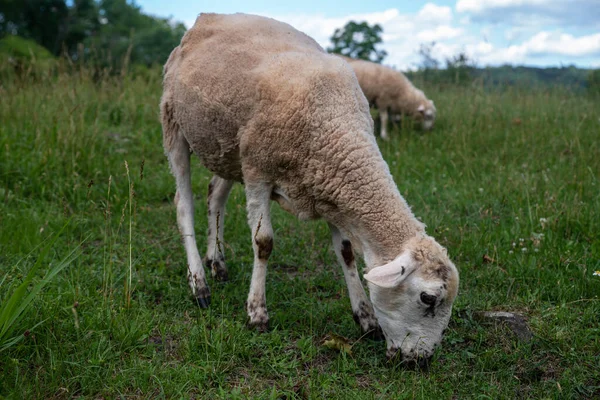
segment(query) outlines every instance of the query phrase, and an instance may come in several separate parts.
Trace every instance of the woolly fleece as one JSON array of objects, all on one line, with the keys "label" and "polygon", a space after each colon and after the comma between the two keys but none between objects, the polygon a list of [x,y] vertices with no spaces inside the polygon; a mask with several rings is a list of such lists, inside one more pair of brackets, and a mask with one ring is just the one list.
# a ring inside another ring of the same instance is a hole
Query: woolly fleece
[{"label": "woolly fleece", "polygon": [[394,114],[402,114],[410,116],[417,120],[422,120],[424,116],[418,111],[421,104],[425,110],[431,110],[434,115],[436,111],[435,107],[422,91],[414,86],[404,74],[389,67],[368,61],[349,58],[344,56],[339,56],[351,65],[356,75],[360,85],[364,93],[370,104],[374,105],[381,110],[388,110]]},{"label": "woolly fleece", "polygon": [[341,58],[327,54],[314,40],[286,24],[267,18],[241,14],[227,15],[201,14],[169,58],[164,70],[164,92],[161,103],[161,114],[164,130],[164,147],[168,151],[176,139],[183,134],[190,148],[213,173],[227,180],[269,182],[289,198],[287,207],[301,218],[324,218],[353,237],[361,237],[359,245],[367,246],[376,257],[367,261],[367,269],[391,261],[401,252],[406,241],[418,234],[424,234],[424,226],[416,219],[399,193],[375,140],[368,102],[362,92],[352,68]]}]

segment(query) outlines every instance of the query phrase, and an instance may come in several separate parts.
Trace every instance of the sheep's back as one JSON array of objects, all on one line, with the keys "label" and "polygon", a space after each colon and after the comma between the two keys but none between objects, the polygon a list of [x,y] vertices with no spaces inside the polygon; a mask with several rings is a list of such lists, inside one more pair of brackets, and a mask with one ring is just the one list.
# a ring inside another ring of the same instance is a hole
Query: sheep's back
[{"label": "sheep's back", "polygon": [[400,72],[386,66],[367,61],[348,59],[356,75],[360,85],[366,97],[371,104],[374,104],[381,108],[389,108],[394,112],[401,112],[400,106],[403,96],[412,93],[413,87],[409,80]]},{"label": "sheep's back", "polygon": [[229,15],[201,14],[194,25],[184,36],[180,45],[174,50],[165,67],[163,110],[169,109],[181,132],[186,138],[194,152],[200,157],[207,168],[228,179],[241,180],[239,153],[239,131],[254,117],[261,102],[256,100],[260,94],[258,89],[263,76],[264,65],[273,64],[280,54],[293,51],[309,54],[318,54],[324,52],[315,41],[288,25],[266,18],[240,14]]},{"label": "sheep's back", "polygon": [[[345,107],[354,107],[362,99],[352,98],[348,102],[348,96],[363,96],[352,91],[358,86],[352,72],[344,63],[329,55],[311,38],[288,25],[271,19],[243,14],[225,15],[201,14],[191,29],[185,34],[180,45],[173,52],[165,67],[163,110],[169,104],[174,118],[193,150],[210,170],[227,179],[241,180],[241,159],[247,154],[267,151],[286,153],[273,147],[274,142],[282,148],[295,146],[303,132],[322,125],[328,120],[346,112]],[[300,158],[308,156],[298,151],[292,156]],[[240,147],[244,135],[250,137]]]}]

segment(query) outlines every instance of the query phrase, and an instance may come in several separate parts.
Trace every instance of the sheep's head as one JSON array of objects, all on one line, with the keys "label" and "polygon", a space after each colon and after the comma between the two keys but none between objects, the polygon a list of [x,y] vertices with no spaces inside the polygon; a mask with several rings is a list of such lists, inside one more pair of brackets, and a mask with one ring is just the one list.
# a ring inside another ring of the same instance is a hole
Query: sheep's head
[{"label": "sheep's head", "polygon": [[448,257],[445,249],[429,236],[411,238],[398,258],[385,265],[373,268],[363,277],[367,280],[376,316],[386,338],[388,357],[393,357],[400,351],[401,360],[409,364],[417,364],[421,367],[427,366],[435,349],[441,344],[443,333],[447,327],[451,314],[453,303],[457,294],[459,281],[458,271]]},{"label": "sheep's head", "polygon": [[427,131],[433,128],[436,116],[436,109],[434,104],[432,100],[427,100],[420,104],[417,109],[418,119],[421,121],[423,130]]}]

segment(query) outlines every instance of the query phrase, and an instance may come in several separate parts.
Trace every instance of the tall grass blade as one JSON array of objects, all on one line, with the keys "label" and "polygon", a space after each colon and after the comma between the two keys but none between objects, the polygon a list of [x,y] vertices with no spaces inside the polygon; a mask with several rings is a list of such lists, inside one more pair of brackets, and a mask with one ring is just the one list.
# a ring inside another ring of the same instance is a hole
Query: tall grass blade
[{"label": "tall grass blade", "polygon": [[[24,335],[19,335],[15,337],[11,336],[16,327],[19,320],[31,305],[33,301],[39,293],[52,279],[72,262],[80,253],[80,246],[78,246],[59,262],[51,268],[41,280],[33,284],[32,288],[28,292],[28,287],[33,283],[35,275],[45,259],[47,255],[64,229],[64,226],[59,233],[43,248],[39,256],[23,281],[3,303],[0,309],[0,352],[6,349],[21,341]],[[38,326],[41,322],[30,328],[32,329]]]}]

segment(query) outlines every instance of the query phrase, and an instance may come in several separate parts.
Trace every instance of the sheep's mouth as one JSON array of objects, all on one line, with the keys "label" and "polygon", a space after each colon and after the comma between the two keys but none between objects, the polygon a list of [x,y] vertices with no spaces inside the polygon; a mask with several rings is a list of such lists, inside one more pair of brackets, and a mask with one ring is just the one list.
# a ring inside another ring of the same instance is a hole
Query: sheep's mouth
[{"label": "sheep's mouth", "polygon": [[387,350],[386,355],[389,362],[396,362],[403,367],[410,370],[418,370],[427,371],[431,365],[432,359],[432,355],[420,355],[416,357],[407,357],[403,355],[401,350],[397,347],[392,347]]}]

